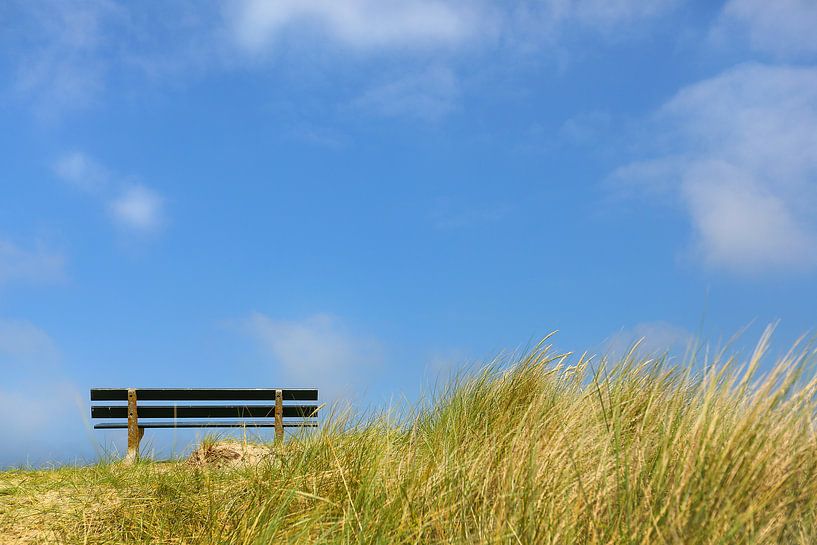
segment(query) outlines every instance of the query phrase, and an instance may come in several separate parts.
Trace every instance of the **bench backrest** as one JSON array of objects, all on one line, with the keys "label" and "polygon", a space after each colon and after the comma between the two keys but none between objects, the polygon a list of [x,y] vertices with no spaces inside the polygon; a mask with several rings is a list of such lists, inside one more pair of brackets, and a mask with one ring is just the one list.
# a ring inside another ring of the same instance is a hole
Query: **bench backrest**
[{"label": "bench backrest", "polygon": [[[318,405],[302,403],[318,400],[318,389],[229,388],[207,389],[148,388],[131,390],[135,395],[135,400],[130,401],[135,404],[139,428],[250,427],[275,427],[276,413],[276,393],[280,395],[280,418],[284,427],[317,426]],[[94,426],[98,429],[128,428],[129,389],[94,388],[90,390],[92,418],[107,420]],[[113,404],[100,404],[95,402],[125,402]]]}]

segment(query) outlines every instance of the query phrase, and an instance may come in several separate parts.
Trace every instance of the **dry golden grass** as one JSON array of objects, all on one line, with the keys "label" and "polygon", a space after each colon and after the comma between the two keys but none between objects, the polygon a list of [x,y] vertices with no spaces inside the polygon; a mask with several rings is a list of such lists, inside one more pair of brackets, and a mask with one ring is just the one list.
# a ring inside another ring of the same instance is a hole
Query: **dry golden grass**
[{"label": "dry golden grass", "polygon": [[330,418],[318,433],[292,439],[256,464],[219,468],[177,462],[143,462],[131,467],[109,462],[90,467],[0,473],[0,543],[331,543],[732,544],[817,543],[817,438],[815,428],[817,381],[810,366],[814,353],[802,347],[781,358],[764,377],[757,374],[768,340],[765,336],[754,355],[743,365],[724,359],[682,368],[668,366],[661,360],[629,356],[613,363],[568,360],[542,345],[509,367],[496,365],[457,381],[399,419],[379,415],[356,423],[343,417]]}]

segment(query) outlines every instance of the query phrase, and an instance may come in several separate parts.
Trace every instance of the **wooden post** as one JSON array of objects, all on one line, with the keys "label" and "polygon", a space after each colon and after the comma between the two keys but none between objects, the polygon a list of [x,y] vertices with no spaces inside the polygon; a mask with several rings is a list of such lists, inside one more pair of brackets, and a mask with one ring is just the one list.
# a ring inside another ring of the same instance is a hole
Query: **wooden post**
[{"label": "wooden post", "polygon": [[145,430],[139,428],[138,423],[136,389],[128,389],[128,450],[126,458],[126,462],[132,463],[138,460],[139,456],[139,444]]},{"label": "wooden post", "polygon": [[283,439],[284,432],[283,427],[283,398],[281,389],[276,389],[275,394],[275,434],[276,442],[280,443]]}]

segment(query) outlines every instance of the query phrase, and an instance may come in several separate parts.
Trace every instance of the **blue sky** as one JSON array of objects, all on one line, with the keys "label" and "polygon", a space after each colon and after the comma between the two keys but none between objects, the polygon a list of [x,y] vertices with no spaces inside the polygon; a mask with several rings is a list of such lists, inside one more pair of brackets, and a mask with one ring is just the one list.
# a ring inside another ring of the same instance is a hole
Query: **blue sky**
[{"label": "blue sky", "polygon": [[[747,326],[751,341],[765,324],[780,320],[775,345],[780,349],[814,328],[817,288],[817,6],[809,0],[701,2],[678,0],[515,0],[343,0],[124,3],[98,0],[83,2],[9,2],[0,7],[0,142],[3,151],[0,181],[0,465],[93,457],[97,443],[124,445],[124,433],[104,435],[87,430],[87,396],[91,386],[319,386],[326,399],[349,399],[359,406],[380,405],[402,396],[412,399],[434,373],[526,346],[553,330],[560,350],[601,351],[647,337],[647,347],[681,346],[696,333],[715,344]],[[150,440],[160,453],[184,445],[190,436],[156,432]]]}]

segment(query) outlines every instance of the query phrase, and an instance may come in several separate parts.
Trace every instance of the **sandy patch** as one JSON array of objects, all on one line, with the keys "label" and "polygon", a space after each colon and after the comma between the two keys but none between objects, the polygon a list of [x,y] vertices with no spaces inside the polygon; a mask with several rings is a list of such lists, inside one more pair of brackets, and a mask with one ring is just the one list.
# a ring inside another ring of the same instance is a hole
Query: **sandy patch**
[{"label": "sandy patch", "polygon": [[236,441],[223,441],[212,443],[203,443],[192,453],[188,459],[187,463],[197,467],[237,467],[249,465],[256,465],[262,461],[272,459],[274,452],[273,447]]}]

